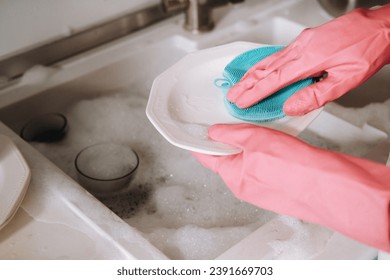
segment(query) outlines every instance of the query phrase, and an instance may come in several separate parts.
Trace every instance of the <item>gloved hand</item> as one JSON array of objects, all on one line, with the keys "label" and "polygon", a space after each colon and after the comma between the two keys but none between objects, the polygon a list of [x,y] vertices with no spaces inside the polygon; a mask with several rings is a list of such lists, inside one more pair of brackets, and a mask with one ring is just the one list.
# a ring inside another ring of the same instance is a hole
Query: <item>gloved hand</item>
[{"label": "gloved hand", "polygon": [[272,129],[246,124],[223,124],[212,126],[209,130],[209,137],[214,140],[238,147],[243,151],[239,154],[227,156],[213,156],[194,153],[195,157],[206,167],[219,174],[230,189],[238,198],[265,209],[284,214],[322,225],[340,232],[357,240],[385,251],[390,251],[390,211],[390,168],[370,161],[310,146],[297,138]]},{"label": "gloved hand", "polygon": [[270,56],[253,66],[240,81],[229,90],[227,98],[241,108],[246,108],[251,106],[282,88],[294,82],[310,77],[318,77],[327,74],[323,80],[297,92],[286,101],[283,108],[285,113],[292,116],[302,115],[320,107],[333,100],[338,98],[365,81],[386,64],[390,63],[390,4],[375,10],[358,9],[318,27],[304,30],[292,43],[282,50]]}]

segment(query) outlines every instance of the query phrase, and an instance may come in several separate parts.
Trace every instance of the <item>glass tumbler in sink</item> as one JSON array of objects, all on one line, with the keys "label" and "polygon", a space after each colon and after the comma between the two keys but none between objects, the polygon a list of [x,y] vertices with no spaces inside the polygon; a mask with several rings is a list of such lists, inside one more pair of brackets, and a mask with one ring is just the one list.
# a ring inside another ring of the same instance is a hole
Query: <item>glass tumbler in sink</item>
[{"label": "glass tumbler in sink", "polygon": [[75,159],[75,166],[77,171],[78,179],[81,185],[95,196],[108,196],[117,194],[127,189],[128,185],[134,177],[139,164],[139,159],[137,153],[132,149],[125,145],[113,143],[100,143],[85,148],[79,152]]}]

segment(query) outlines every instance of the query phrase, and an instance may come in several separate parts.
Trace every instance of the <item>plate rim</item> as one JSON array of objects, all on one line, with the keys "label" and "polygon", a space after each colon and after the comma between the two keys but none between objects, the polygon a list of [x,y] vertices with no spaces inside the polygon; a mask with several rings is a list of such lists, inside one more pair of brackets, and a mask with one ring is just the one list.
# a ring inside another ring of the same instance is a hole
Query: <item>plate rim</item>
[{"label": "plate rim", "polygon": [[[0,149],[10,153],[10,154],[5,157],[5,163],[0,158],[0,164],[4,164],[6,170],[18,166],[18,170],[16,172],[20,173],[20,175],[14,178],[15,170],[11,170],[10,172],[5,172],[5,178],[3,181],[4,183],[13,182],[11,185],[16,187],[11,194],[12,198],[10,199],[14,202],[9,203],[8,208],[4,211],[5,215],[2,217],[0,217],[0,230],[8,224],[12,219],[16,213],[25,197],[31,178],[31,171],[25,159],[13,141],[7,136],[3,134],[0,134],[0,139],[1,147]],[[3,195],[1,195],[0,200],[5,200]],[[6,189],[7,191],[7,185],[3,190]]]}]

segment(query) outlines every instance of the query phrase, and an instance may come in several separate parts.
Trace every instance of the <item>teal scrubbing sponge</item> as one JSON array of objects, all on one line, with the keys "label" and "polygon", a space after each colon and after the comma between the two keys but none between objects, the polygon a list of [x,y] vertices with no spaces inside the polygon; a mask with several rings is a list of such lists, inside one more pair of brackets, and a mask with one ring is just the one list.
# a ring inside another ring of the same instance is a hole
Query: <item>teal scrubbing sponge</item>
[{"label": "teal scrubbing sponge", "polygon": [[250,50],[239,55],[228,64],[226,66],[223,73],[224,79],[215,79],[215,85],[222,90],[225,96],[224,99],[225,106],[231,115],[239,119],[252,122],[261,122],[272,121],[284,117],[283,105],[289,97],[299,90],[315,82],[311,77],[292,84],[282,89],[256,104],[248,108],[241,109],[227,99],[226,95],[229,89],[240,80],[249,69],[258,62],[268,56],[282,49],[282,46],[268,46]]}]

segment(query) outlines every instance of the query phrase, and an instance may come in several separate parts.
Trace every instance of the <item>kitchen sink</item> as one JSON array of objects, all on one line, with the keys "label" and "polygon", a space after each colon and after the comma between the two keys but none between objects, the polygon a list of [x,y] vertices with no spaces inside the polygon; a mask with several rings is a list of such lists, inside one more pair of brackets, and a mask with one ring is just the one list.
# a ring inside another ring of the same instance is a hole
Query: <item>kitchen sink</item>
[{"label": "kitchen sink", "polygon": [[340,105],[348,107],[363,107],[369,104],[374,103],[382,103],[390,98],[390,91],[389,93],[390,85],[390,81],[388,77],[390,77],[390,68],[388,65],[384,67],[368,80],[358,87],[352,90],[347,94],[343,96],[336,101]]},{"label": "kitchen sink", "polygon": [[[59,142],[47,143],[28,142],[30,145],[67,175],[71,181],[81,189],[74,166],[74,158],[82,148],[100,142],[119,142],[130,146],[139,153],[140,163],[138,172],[128,191],[116,196],[93,199],[102,203],[100,207],[109,208],[116,216],[115,223],[122,223],[136,231],[161,254],[142,255],[138,258],[160,257],[165,256],[170,259],[259,258],[275,259],[282,258],[312,259],[317,258],[375,258],[377,251],[329,229],[257,208],[235,198],[217,175],[202,167],[188,151],[182,150],[168,143],[149,122],[145,114],[145,110],[152,83],[156,76],[191,52],[235,41],[247,41],[273,45],[285,45],[292,41],[305,27],[318,24],[330,19],[314,1],[249,1],[247,5],[217,11],[216,16],[219,23],[211,33],[196,35],[183,32],[181,16],[176,17],[49,67],[36,65],[14,84],[0,91],[0,120],[17,135],[29,120],[44,113],[57,112],[67,116],[69,129],[65,138]],[[312,144],[364,157],[372,149],[388,138],[384,130],[366,123],[352,124],[346,120],[348,116],[336,116],[347,107],[361,107],[374,102],[384,102],[386,91],[389,87],[387,76],[389,68],[384,68],[375,77],[335,104],[331,104],[318,119],[314,121],[302,137]],[[358,151],[350,149],[351,141],[363,148]],[[82,259],[89,257],[74,251],[71,255]],[[349,135],[335,132],[341,128],[353,132]],[[8,228],[5,233],[0,231],[0,243],[2,234],[12,235],[12,228]],[[306,16],[300,12],[309,8],[313,11]],[[83,199],[83,195],[90,196],[85,192],[79,194],[79,199]],[[99,217],[94,216],[94,222],[99,223]],[[21,255],[26,258],[34,258],[33,255]],[[68,250],[65,245],[57,250]],[[50,253],[39,256],[50,258]],[[19,215],[27,217],[22,210]],[[128,257],[125,253],[118,258]]]}]

